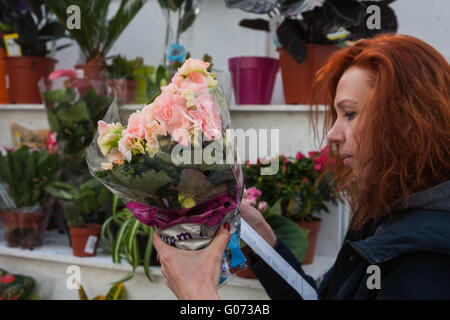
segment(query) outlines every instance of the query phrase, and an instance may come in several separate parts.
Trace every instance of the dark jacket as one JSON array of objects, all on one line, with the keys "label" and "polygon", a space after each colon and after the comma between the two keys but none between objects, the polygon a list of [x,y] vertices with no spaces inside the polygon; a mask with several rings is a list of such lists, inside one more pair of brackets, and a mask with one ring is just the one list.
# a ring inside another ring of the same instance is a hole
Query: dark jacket
[{"label": "dark jacket", "polygon": [[[427,190],[410,195],[408,208],[397,212],[396,218],[383,223],[370,223],[358,233],[348,231],[343,245],[339,252],[334,265],[325,275],[319,289],[317,290],[319,299],[450,299],[450,180]],[[298,293],[262,260],[254,254],[250,254],[250,267],[272,299],[301,299]],[[305,274],[298,260],[282,242],[278,241],[275,248],[310,284],[317,288],[313,279]],[[367,279],[374,274],[366,269],[371,265],[379,266],[381,273],[381,289],[368,289]],[[398,201],[393,207],[399,207]]]}]

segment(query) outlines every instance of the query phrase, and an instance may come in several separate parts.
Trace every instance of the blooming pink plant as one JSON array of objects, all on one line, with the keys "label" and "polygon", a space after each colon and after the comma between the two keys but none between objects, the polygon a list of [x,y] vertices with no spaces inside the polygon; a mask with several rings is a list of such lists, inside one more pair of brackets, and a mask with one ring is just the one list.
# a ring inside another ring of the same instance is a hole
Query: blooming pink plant
[{"label": "blooming pink plant", "polygon": [[[120,133],[115,127],[102,121],[98,121],[99,131],[98,143],[103,154],[106,155],[116,147],[112,162],[117,164],[122,160],[117,153],[117,149],[126,161],[131,161],[132,155],[136,153],[145,153],[154,154],[159,148],[158,137],[168,135],[175,141],[185,146],[191,142],[196,128],[202,131],[204,136],[210,140],[214,140],[221,136],[222,124],[219,107],[210,91],[211,88],[215,88],[217,84],[213,74],[208,73],[209,63],[196,59],[189,58],[173,77],[171,83],[161,88],[162,92],[151,104],[147,105],[141,110],[130,115],[127,126]],[[104,168],[110,168],[107,164]]]}]

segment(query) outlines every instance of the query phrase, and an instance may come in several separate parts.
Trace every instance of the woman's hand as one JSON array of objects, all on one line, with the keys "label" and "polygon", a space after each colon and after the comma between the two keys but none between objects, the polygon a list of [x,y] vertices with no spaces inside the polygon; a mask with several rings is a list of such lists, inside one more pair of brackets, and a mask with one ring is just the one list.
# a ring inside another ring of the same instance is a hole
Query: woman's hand
[{"label": "woman's hand", "polygon": [[270,226],[266,221],[262,215],[257,209],[250,205],[244,200],[241,202],[240,209],[241,217],[267,242],[273,247],[275,246],[277,239],[275,234]]},{"label": "woman's hand", "polygon": [[209,246],[201,250],[191,251],[181,250],[168,245],[160,239],[159,235],[155,231],[153,239],[154,248],[156,248],[161,265],[161,270],[162,274],[166,280],[165,284],[174,292],[178,299],[198,300],[215,299],[219,299],[217,291],[217,287],[220,277],[220,267],[224,251],[230,239],[230,226],[226,222],[219,230]]}]

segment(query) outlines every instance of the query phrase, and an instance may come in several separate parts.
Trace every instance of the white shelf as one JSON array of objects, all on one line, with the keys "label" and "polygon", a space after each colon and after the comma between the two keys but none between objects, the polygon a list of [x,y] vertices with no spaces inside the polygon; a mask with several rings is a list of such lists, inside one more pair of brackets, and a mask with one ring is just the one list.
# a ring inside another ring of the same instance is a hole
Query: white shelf
[{"label": "white shelf", "polygon": [[[262,111],[269,112],[309,112],[309,105],[268,105],[230,105],[230,111],[235,112],[258,112]],[[323,112],[326,108],[323,106],[319,106],[319,111]]]},{"label": "white shelf", "polygon": [[[97,255],[93,257],[76,257],[72,255],[72,250],[69,246],[68,236],[65,234],[60,234],[55,230],[45,232],[43,245],[32,250],[17,248],[10,248],[6,246],[6,242],[2,239],[0,242],[0,256],[7,256],[25,258],[30,260],[30,264],[33,261],[43,261],[92,267],[102,269],[108,269],[122,271],[132,271],[131,267],[126,261],[122,261],[119,265],[112,262],[111,255],[104,252],[100,246],[97,250]],[[334,263],[335,258],[322,256],[316,256],[313,264],[303,266],[304,271],[315,279],[319,279]],[[259,289],[264,289],[258,280],[235,277],[225,285],[232,286]],[[150,266],[150,274],[162,277],[161,271],[159,266]],[[137,270],[138,273],[144,273],[144,269],[141,265]],[[4,234],[0,225],[0,235]]]}]

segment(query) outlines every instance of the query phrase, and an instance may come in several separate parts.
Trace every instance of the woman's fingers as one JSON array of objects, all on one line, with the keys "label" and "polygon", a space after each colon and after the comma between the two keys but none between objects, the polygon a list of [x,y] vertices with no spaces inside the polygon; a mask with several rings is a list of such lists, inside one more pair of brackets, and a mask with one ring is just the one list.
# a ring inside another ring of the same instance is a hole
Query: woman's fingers
[{"label": "woman's fingers", "polygon": [[208,251],[212,252],[216,255],[221,259],[224,252],[226,248],[230,238],[230,227],[229,223],[224,223],[219,229],[210,245],[208,247]]}]

